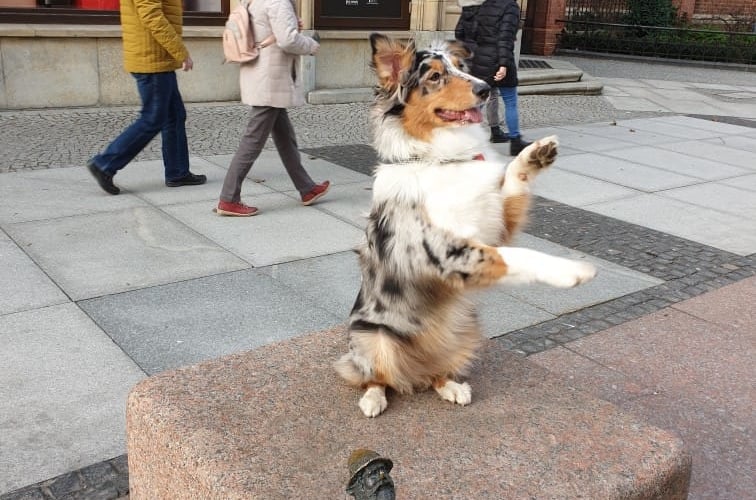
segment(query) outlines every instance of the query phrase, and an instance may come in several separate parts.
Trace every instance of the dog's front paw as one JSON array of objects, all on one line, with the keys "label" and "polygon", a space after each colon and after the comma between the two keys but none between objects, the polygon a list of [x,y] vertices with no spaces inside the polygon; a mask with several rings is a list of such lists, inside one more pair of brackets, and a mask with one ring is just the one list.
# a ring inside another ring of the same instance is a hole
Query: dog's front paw
[{"label": "dog's front paw", "polygon": [[448,380],[443,386],[434,388],[438,394],[445,400],[465,406],[470,403],[472,399],[472,391],[470,386],[467,382],[461,383],[463,384]]},{"label": "dog's front paw", "polygon": [[375,417],[381,414],[387,407],[387,400],[385,394],[385,387],[374,386],[367,389],[365,393],[359,402],[359,406],[366,417]]},{"label": "dog's front paw", "polygon": [[548,167],[553,164],[557,156],[558,140],[557,136],[553,135],[536,141],[523,151],[526,155],[526,161],[532,173],[536,173],[543,169]]},{"label": "dog's front paw", "polygon": [[570,288],[591,280],[597,273],[596,268],[588,262],[571,260],[559,258],[554,258],[554,260],[539,270],[538,281],[560,288]]}]

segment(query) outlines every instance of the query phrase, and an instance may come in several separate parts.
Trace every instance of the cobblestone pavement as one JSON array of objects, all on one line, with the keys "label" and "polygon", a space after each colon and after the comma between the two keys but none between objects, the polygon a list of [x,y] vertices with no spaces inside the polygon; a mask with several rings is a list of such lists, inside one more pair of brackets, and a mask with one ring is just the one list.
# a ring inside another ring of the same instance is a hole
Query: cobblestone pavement
[{"label": "cobblestone pavement", "polygon": [[[133,107],[88,108],[0,112],[0,173],[20,170],[80,166],[103,148],[138,115],[138,109]],[[332,105],[307,105],[289,110],[300,147],[305,148],[369,143],[369,130],[367,122],[368,103],[353,103]],[[210,104],[187,104],[187,131],[191,155],[233,154],[237,146],[241,132],[246,124],[248,108],[237,103],[214,103]],[[648,113],[632,113],[618,112],[600,96],[522,96],[520,103],[522,129],[567,123],[586,123],[640,116],[653,116]],[[160,158],[160,140],[156,139],[137,157],[136,161]]]},{"label": "cobblestone pavement", "polygon": [[[524,355],[530,355],[650,313],[672,304],[756,274],[756,259],[754,255],[744,257],[549,200],[539,198],[535,204],[528,233],[661,279],[662,284],[497,337],[509,348]],[[0,172],[80,166],[134,119],[138,109],[112,108],[18,111],[0,112]],[[368,145],[367,104],[304,106],[289,111],[303,152],[363,172],[375,162],[374,154]],[[126,454],[0,496],[0,500],[120,499],[128,493],[128,471]],[[600,96],[525,96],[520,99],[522,129],[564,124],[591,123],[657,115],[658,113],[617,111]],[[246,123],[247,107],[234,103],[188,104],[187,130],[192,155],[231,154],[236,149],[240,132]],[[145,160],[160,158],[160,143],[157,139],[136,159]],[[620,67],[610,62],[595,70],[610,72]],[[666,70],[671,75],[681,76],[678,70]],[[641,64],[637,71],[648,71]],[[653,77],[662,78],[657,69]]]}]

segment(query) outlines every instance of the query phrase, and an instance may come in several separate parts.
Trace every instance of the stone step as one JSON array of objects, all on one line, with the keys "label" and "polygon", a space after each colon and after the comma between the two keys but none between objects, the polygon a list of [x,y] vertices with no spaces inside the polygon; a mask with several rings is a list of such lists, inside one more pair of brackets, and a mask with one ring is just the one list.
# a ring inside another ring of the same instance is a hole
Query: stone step
[{"label": "stone step", "polygon": [[347,498],[348,458],[354,449],[369,448],[394,461],[392,475],[398,498],[525,498],[686,499],[692,461],[679,438],[618,410],[614,405],[567,386],[544,369],[507,351],[495,339],[486,343],[469,379],[473,389],[473,402],[465,408],[442,400],[432,391],[403,397],[390,392],[388,411],[374,419],[365,418],[356,405],[361,392],[344,384],[330,365],[347,347],[346,333],[341,327],[195,365],[161,373],[141,381],[130,393],[127,406],[127,439],[131,500],[153,499]]},{"label": "stone step", "polygon": [[[569,95],[597,95],[601,94],[603,86],[598,80],[592,78],[576,68],[529,69],[521,70],[518,75],[519,82],[518,91],[519,95],[535,95],[539,94],[552,95]],[[357,102],[372,102],[374,98],[374,92],[372,88],[341,88],[337,89],[317,89],[309,92],[307,96],[308,104],[339,104]]]}]

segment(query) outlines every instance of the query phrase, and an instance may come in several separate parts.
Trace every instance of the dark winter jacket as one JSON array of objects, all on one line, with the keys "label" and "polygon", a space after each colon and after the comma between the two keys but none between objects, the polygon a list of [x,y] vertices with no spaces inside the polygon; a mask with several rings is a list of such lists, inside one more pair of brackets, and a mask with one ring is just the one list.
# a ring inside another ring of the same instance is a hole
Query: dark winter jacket
[{"label": "dark winter jacket", "polygon": [[[455,28],[455,38],[463,42],[473,53],[470,68],[471,74],[484,80],[491,86],[513,87],[517,86],[517,66],[515,60],[514,48],[520,17],[520,9],[516,0],[457,0],[463,11]],[[503,80],[496,82],[493,77],[501,65],[507,68],[507,75]]]}]

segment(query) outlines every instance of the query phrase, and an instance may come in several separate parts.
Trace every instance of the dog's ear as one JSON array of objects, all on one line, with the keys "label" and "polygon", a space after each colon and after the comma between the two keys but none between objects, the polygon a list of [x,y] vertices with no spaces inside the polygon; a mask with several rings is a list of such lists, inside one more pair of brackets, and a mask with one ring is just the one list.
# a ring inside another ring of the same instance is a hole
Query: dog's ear
[{"label": "dog's ear", "polygon": [[372,58],[371,65],[378,79],[379,86],[387,90],[393,91],[398,87],[403,73],[410,70],[414,61],[415,51],[415,46],[413,40],[405,44],[389,38],[384,35],[377,33],[370,34],[370,41],[372,49]]},{"label": "dog's ear", "polygon": [[465,44],[457,40],[453,40],[447,42],[448,51],[452,56],[461,60],[465,61],[471,58],[473,54],[472,53]]}]

